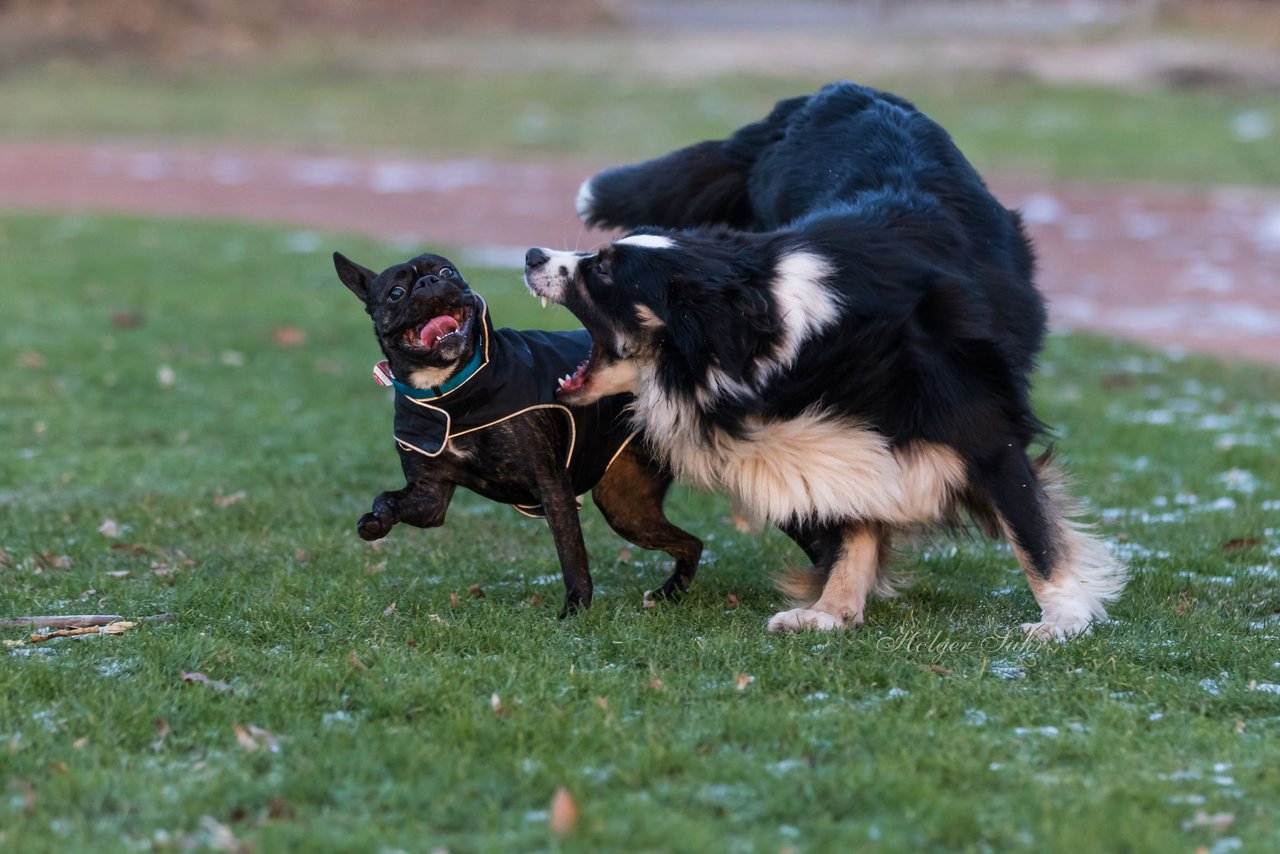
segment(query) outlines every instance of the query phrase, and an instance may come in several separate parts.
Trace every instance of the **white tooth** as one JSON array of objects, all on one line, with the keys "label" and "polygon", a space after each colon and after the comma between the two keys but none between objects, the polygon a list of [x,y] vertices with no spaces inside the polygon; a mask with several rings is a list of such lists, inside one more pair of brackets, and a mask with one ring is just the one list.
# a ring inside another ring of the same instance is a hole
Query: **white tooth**
[{"label": "white tooth", "polygon": [[548,307],[548,300],[545,296],[541,296],[541,304],[544,309]]},{"label": "white tooth", "polygon": [[564,378],[560,378],[558,381],[558,386],[562,389],[565,384],[566,380]]}]

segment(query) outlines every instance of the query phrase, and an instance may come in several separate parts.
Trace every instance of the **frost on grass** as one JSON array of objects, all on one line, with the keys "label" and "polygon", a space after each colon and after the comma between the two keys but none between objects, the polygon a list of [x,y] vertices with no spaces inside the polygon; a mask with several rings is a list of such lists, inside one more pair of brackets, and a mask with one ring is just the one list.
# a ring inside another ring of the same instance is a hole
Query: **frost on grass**
[{"label": "frost on grass", "polygon": [[1015,680],[1025,677],[1025,669],[1016,663],[1006,660],[1002,660],[991,663],[990,672],[994,675],[1007,680]]}]

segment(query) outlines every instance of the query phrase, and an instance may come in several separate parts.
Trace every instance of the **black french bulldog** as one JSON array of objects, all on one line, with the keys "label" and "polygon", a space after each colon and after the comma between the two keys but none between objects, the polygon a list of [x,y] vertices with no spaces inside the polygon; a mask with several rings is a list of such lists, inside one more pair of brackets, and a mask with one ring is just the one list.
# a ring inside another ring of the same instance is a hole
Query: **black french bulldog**
[{"label": "black french bulldog", "polygon": [[484,300],[472,290],[454,264],[439,255],[423,254],[377,273],[334,253],[337,276],[365,305],[386,360],[374,369],[381,382],[395,386],[395,437],[407,486],[380,494],[356,526],[364,540],[381,539],[399,522],[425,528],[441,526],[456,485],[462,486],[496,502],[510,504],[527,515],[545,516],[553,535],[567,591],[562,618],[591,603],[592,588],[587,555],[578,518],[578,496],[590,491],[605,520],[621,536],[642,548],[664,550],[676,560],[669,578],[651,595],[673,599],[689,589],[703,549],[701,541],[672,524],[664,515],[663,502],[672,478],[633,433],[623,412],[632,396],[619,394],[582,408],[570,408],[555,402],[554,391],[590,354],[590,339],[584,329],[571,332],[494,330]]}]

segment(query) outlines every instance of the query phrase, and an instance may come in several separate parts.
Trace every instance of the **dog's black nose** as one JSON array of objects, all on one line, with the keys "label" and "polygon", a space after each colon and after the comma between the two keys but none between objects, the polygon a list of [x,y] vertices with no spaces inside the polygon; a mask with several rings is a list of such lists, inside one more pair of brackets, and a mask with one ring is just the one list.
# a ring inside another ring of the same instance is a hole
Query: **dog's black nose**
[{"label": "dog's black nose", "polygon": [[539,248],[531,248],[526,252],[525,263],[527,269],[535,269],[544,265],[550,260],[550,256],[543,250]]}]

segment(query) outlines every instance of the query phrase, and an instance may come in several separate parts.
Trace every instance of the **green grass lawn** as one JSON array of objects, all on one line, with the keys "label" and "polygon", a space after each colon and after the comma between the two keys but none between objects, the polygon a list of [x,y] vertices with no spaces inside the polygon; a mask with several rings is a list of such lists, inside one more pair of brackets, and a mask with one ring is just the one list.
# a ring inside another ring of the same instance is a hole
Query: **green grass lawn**
[{"label": "green grass lawn", "polygon": [[[621,45],[616,64],[584,71],[568,67],[581,44],[571,42],[535,50],[526,69],[514,61],[488,68],[460,51],[457,68],[414,67],[402,45],[299,50],[248,61],[235,68],[205,66],[166,72],[125,64],[61,64],[11,69],[0,77],[0,108],[6,137],[48,139],[156,139],[172,142],[375,148],[433,156],[561,157],[568,155],[608,160],[653,156],[700,139],[720,137],[763,116],[777,99],[812,91],[829,80],[858,76],[855,63],[812,78],[735,74],[707,79],[658,79],[634,72]],[[982,169],[1026,169],[1060,178],[1280,185],[1280,160],[1273,152],[1280,111],[1274,90],[1130,90],[1037,84],[1015,77],[928,74],[926,62],[920,75],[909,79],[859,79],[907,95],[950,130],[968,156]],[[1236,122],[1264,129],[1264,137],[1238,139]],[[438,46],[427,42],[416,50],[428,53]]]},{"label": "green grass lawn", "polygon": [[[800,554],[776,532],[745,536],[726,524],[723,500],[677,490],[670,515],[708,543],[695,592],[678,607],[641,608],[641,592],[665,576],[660,556],[624,548],[590,506],[582,512],[598,590],[594,609],[565,623],[555,619],[562,591],[549,533],[509,509],[460,495],[443,530],[398,529],[377,549],[356,538],[353,524],[378,491],[400,485],[387,396],[368,375],[376,354],[362,309],[333,276],[327,254],[336,248],[375,268],[403,259],[410,250],[351,239],[227,225],[103,218],[0,216],[0,367],[0,616],[40,613],[176,614],[123,635],[0,650],[0,850],[17,851],[233,850],[229,835],[256,851],[858,851],[1280,851],[1280,471],[1280,373],[1258,368],[1168,357],[1093,338],[1053,338],[1038,383],[1039,406],[1111,543],[1132,562],[1134,580],[1110,623],[1069,644],[1024,647],[1012,633],[1036,608],[1008,549],[975,539],[930,539],[903,552],[920,579],[901,599],[874,605],[862,631],[773,637],[762,628],[779,603],[767,576]],[[512,270],[468,270],[502,325],[570,324],[568,315],[539,313]],[[581,819],[565,841],[550,835],[546,812],[559,786],[575,798]],[[197,671],[231,690],[181,680]]]}]

